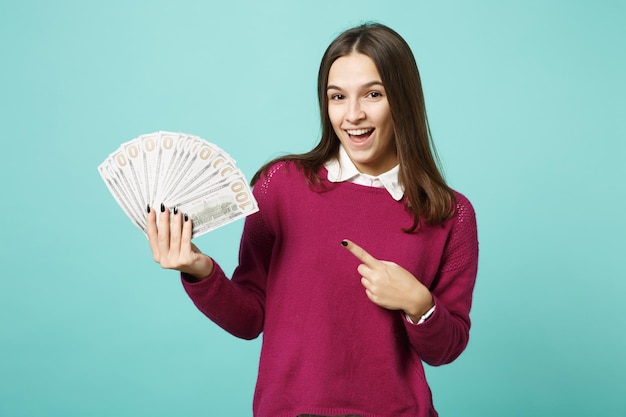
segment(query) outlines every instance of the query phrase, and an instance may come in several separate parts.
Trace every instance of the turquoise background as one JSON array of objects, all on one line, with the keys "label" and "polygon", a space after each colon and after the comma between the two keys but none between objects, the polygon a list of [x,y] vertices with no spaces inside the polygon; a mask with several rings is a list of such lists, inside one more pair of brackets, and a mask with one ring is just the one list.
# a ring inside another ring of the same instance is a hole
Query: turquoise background
[{"label": "turquoise background", "polygon": [[[626,5],[620,1],[319,1],[105,1],[0,1],[0,114],[2,139],[0,196],[4,212],[0,238],[0,416],[250,416],[260,341],[245,342],[228,335],[198,313],[184,293],[176,273],[162,270],[152,261],[145,238],[125,217],[99,177],[96,167],[125,140],[161,129],[197,134],[228,150],[249,178],[263,162],[282,153],[309,150],[320,134],[315,93],[316,72],[324,49],[340,31],[366,20],[377,20],[398,30],[412,46],[422,74],[431,126],[450,184],[471,198],[478,215],[481,255],[473,312],[472,337],[467,351],[452,365],[427,369],[436,405],[442,416],[626,416],[626,210],[626,81]],[[234,269],[242,221],[198,238],[196,243],[230,271]]]}]

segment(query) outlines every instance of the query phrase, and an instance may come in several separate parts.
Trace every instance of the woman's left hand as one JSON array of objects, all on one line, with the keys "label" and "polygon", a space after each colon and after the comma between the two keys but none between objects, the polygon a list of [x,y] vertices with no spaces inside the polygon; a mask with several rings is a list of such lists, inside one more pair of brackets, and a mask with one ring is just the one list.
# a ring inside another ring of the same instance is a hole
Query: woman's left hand
[{"label": "woman's left hand", "polygon": [[415,276],[405,269],[393,262],[376,259],[358,245],[345,239],[342,244],[358,259],[363,263],[358,266],[357,270],[362,277],[361,282],[369,299],[378,306],[392,310],[402,310],[410,317],[413,322],[417,323],[421,316],[427,312],[435,304],[431,292]]}]

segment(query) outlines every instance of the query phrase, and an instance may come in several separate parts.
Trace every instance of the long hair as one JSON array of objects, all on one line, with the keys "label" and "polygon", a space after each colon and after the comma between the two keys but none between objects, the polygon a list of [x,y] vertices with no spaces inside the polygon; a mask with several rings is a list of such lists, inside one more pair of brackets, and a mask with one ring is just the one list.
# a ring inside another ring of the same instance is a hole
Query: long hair
[{"label": "long hair", "polygon": [[322,131],[319,143],[310,152],[281,156],[269,162],[259,169],[252,179],[252,185],[273,164],[279,161],[293,161],[303,172],[309,182],[319,183],[318,171],[324,163],[338,155],[340,142],[332,126],[328,113],[327,85],[330,68],[337,58],[354,53],[366,55],[374,62],[386,91],[394,127],[394,137],[399,165],[399,181],[403,185],[405,194],[404,203],[413,214],[413,224],[403,231],[412,232],[420,228],[420,218],[429,224],[439,224],[453,215],[456,202],[455,194],[447,185],[439,168],[439,159],[430,133],[419,72],[412,51],[404,39],[392,29],[379,23],[367,23],[345,31],[332,42],[324,53],[319,69],[317,87]]}]

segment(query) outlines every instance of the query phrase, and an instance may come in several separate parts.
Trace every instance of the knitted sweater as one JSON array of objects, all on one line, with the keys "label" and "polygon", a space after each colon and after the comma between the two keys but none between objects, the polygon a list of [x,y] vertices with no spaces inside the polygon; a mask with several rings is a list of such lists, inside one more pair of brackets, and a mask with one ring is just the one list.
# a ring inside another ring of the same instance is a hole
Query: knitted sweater
[{"label": "knitted sweater", "polygon": [[[183,280],[184,288],[198,308],[214,322],[237,337],[252,339],[264,333],[253,407],[256,417],[293,417],[305,413],[323,415],[353,414],[365,417],[437,417],[421,361],[435,366],[451,362],[464,350],[468,342],[470,323],[469,314],[477,271],[478,249],[475,216],[471,203],[459,193],[455,217],[437,226],[422,224],[420,232],[410,234],[401,231],[412,224],[412,215],[383,188],[373,188],[348,182],[332,183],[326,180],[326,170],[321,168],[322,186],[308,186],[302,173],[290,163],[281,162],[273,165],[253,188],[261,210],[246,218],[240,247],[239,264],[230,280],[217,263],[211,275],[204,281],[193,283]],[[367,298],[356,268],[360,262],[339,243],[345,238],[352,240],[378,259],[396,262],[414,275],[431,290],[435,301],[435,312],[425,323],[417,325],[408,322],[402,312],[380,308]]]}]

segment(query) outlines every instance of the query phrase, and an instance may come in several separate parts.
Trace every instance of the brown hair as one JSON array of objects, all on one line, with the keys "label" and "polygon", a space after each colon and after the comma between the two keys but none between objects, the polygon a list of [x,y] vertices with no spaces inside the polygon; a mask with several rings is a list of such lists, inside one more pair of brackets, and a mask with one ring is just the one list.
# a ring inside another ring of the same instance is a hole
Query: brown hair
[{"label": "brown hair", "polygon": [[413,53],[404,39],[392,29],[379,23],[368,23],[347,30],[339,35],[329,46],[323,56],[318,73],[318,96],[322,128],[321,138],[317,146],[307,153],[282,156],[271,161],[260,168],[251,181],[253,185],[271,165],[279,161],[292,161],[302,169],[309,182],[319,183],[318,170],[328,160],[337,156],[340,142],[333,129],[328,113],[327,85],[330,68],[336,59],[354,52],[366,55],[374,62],[386,91],[394,126],[394,137],[399,165],[399,181],[404,187],[406,207],[414,214],[413,224],[404,231],[413,232],[419,228],[420,217],[430,224],[439,224],[453,215],[456,199],[454,193],[447,185],[439,169],[439,161],[429,129],[420,77]]}]

